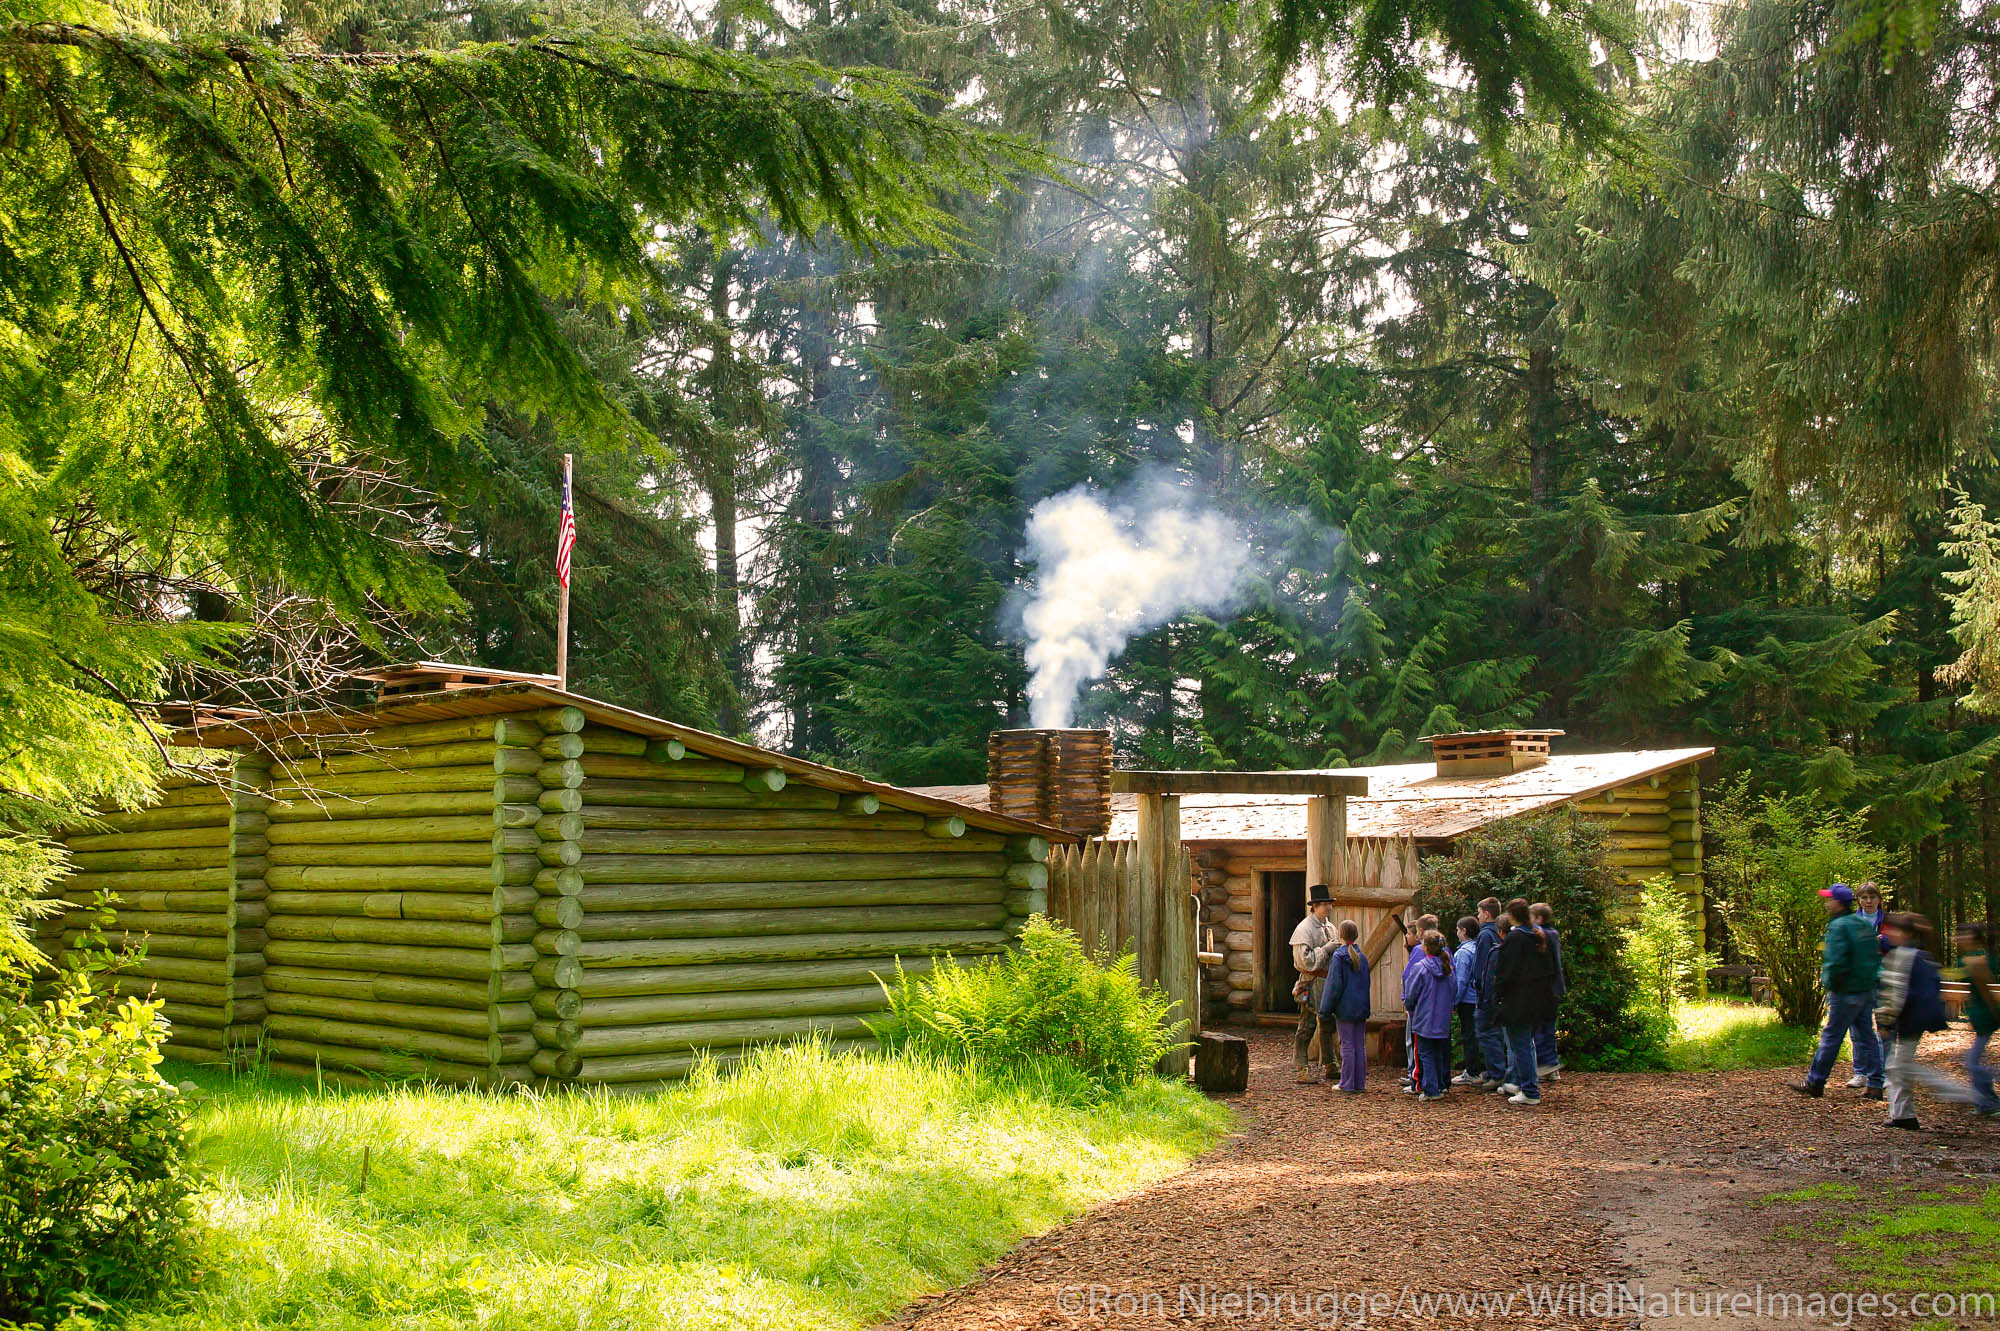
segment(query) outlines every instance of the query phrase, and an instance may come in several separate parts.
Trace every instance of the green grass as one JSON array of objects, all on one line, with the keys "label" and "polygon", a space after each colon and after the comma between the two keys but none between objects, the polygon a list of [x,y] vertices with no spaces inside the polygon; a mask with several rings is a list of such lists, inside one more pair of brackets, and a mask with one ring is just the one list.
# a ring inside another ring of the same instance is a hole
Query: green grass
[{"label": "green grass", "polygon": [[1015,1242],[1093,1204],[1170,1174],[1226,1131],[1231,1113],[1183,1086],[1150,1081],[1092,1107],[1053,1103],[1031,1087],[920,1059],[831,1055],[817,1047],[766,1049],[735,1073],[699,1075],[658,1095],[623,1098],[584,1093],[496,1097],[441,1089],[321,1090],[289,1079],[167,1072],[199,1081],[207,1092],[195,1117],[197,1153],[215,1180],[203,1198],[204,1274],[193,1288],[129,1322],[135,1328],[565,1328],[854,1327],[882,1318],[920,1294],[958,1283]]},{"label": "green grass", "polygon": [[[2000,1185],[1961,1185],[1924,1189],[1906,1186],[1865,1193],[1849,1185],[1824,1184],[1761,1198],[1761,1204],[1831,1203],[1824,1212],[1812,1213],[1782,1233],[1788,1242],[1831,1245],[1840,1267],[1850,1274],[1855,1289],[1908,1296],[1918,1292],[1954,1295],[2000,1293]],[[1940,1327],[1965,1324],[1957,1321],[1917,1321],[1912,1327]]]},{"label": "green grass", "polygon": [[1783,1026],[1778,1020],[1775,1009],[1741,1000],[1711,999],[1683,1004],[1676,1014],[1676,1029],[1667,1049],[1667,1067],[1674,1072],[1704,1072],[1803,1065],[1809,1061],[1817,1042],[1818,1030]]}]

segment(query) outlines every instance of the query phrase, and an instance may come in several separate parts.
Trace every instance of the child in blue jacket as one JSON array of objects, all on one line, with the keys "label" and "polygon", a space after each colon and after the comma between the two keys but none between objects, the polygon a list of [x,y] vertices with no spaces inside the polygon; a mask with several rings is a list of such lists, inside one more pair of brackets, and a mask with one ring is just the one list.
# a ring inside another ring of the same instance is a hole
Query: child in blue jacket
[{"label": "child in blue jacket", "polygon": [[1420,951],[1404,976],[1404,1001],[1411,1033],[1414,1037],[1422,1098],[1430,1102],[1443,1098],[1449,1081],[1449,1035],[1456,1006],[1452,959],[1446,948],[1442,934],[1433,928],[1424,934]]},{"label": "child in blue jacket", "polygon": [[1340,1075],[1337,1090],[1357,1095],[1365,1089],[1366,1056],[1366,1023],[1371,1011],[1369,962],[1358,945],[1359,928],[1353,920],[1342,920],[1336,929],[1340,942],[1330,958],[1319,1011],[1323,1019],[1334,1021],[1340,1050]]},{"label": "child in blue jacket", "polygon": [[1476,916],[1468,915],[1457,920],[1455,928],[1459,941],[1452,957],[1456,1013],[1463,1052],[1463,1070],[1452,1082],[1457,1085],[1470,1085],[1481,1081],[1484,1064],[1477,1033],[1477,993],[1476,980],[1478,947],[1477,938],[1482,924]]}]

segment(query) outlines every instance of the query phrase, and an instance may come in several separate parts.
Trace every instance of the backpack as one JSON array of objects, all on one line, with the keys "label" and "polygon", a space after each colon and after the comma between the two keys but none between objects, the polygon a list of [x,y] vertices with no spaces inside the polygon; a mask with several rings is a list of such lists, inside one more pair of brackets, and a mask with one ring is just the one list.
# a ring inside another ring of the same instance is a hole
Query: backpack
[{"label": "backpack", "polygon": [[1944,1031],[1949,1024],[1942,1000],[1940,971],[1927,953],[1919,952],[1912,962],[1905,998],[1897,1028],[1906,1033]]}]

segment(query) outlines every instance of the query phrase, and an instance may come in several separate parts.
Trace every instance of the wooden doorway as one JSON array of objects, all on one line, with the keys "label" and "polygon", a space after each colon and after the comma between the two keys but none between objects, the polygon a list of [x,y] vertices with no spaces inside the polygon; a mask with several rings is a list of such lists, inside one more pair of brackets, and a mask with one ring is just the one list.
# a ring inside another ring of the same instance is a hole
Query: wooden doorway
[{"label": "wooden doorway", "polygon": [[1264,991],[1261,995],[1260,1012],[1295,1014],[1299,1005],[1292,995],[1292,989],[1298,978],[1290,943],[1291,934],[1306,914],[1306,873],[1300,871],[1267,871],[1259,874],[1261,902],[1265,923]]}]

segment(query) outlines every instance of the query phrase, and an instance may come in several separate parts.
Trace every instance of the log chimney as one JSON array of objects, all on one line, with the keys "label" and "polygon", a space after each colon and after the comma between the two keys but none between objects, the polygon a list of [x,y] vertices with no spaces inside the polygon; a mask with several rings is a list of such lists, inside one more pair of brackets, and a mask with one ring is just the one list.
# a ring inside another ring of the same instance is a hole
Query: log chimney
[{"label": "log chimney", "polygon": [[992,732],[988,741],[988,778],[990,807],[995,812],[1054,825],[1081,836],[1102,836],[1110,829],[1110,785],[1113,755],[1110,731],[1095,729],[1018,729]]},{"label": "log chimney", "polygon": [[1441,778],[1505,775],[1544,765],[1548,761],[1551,739],[1565,733],[1560,730],[1523,730],[1464,732],[1422,737],[1432,746],[1437,776]]}]

